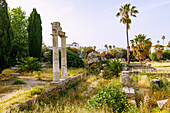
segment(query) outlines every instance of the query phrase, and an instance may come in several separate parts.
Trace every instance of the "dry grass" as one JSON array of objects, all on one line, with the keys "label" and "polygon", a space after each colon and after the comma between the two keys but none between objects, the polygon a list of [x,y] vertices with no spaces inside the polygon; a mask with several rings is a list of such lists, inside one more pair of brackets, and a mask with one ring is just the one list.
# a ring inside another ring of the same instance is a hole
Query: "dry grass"
[{"label": "dry grass", "polygon": [[[26,100],[30,99],[36,95],[33,94],[32,96],[31,92],[35,92],[37,88],[38,88],[40,87],[36,87],[31,89],[26,91],[27,90],[18,90],[6,96],[6,98],[0,100],[0,108],[0,112],[3,112],[1,110],[3,110],[11,107],[13,104],[18,103],[22,103],[22,100]],[[45,88],[41,87],[42,88],[44,89]]]},{"label": "dry grass", "polygon": [[[118,79],[120,82],[120,78],[113,79],[109,80],[104,80],[103,78],[99,78],[95,76],[91,75],[86,78],[85,78],[76,86],[72,86],[71,89],[63,91],[59,93],[54,92],[53,94],[49,94],[52,96],[47,97],[49,98],[44,97],[34,104],[23,111],[17,110],[13,112],[22,113],[26,113],[30,112],[35,113],[73,113],[106,113],[105,109],[103,108],[96,109],[94,108],[89,111],[87,108],[86,110],[87,102],[92,96],[96,94],[99,89],[104,85],[106,86],[115,85],[114,83],[119,84]],[[95,85],[96,86],[90,87],[94,82],[99,82]],[[90,92],[87,92],[88,91]]]},{"label": "dry grass", "polygon": [[150,81],[148,77],[144,76],[141,76],[143,77],[139,77],[141,78],[138,82],[138,86],[140,86],[142,88],[149,88],[150,86]]}]

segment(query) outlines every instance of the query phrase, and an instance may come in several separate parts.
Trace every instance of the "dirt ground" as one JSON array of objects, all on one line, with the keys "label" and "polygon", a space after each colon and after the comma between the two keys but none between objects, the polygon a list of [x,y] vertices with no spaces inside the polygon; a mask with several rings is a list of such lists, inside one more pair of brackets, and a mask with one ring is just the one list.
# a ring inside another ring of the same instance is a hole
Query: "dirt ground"
[{"label": "dirt ground", "polygon": [[[51,80],[49,79],[37,80],[37,78],[34,78],[30,76],[18,76],[18,77],[12,80],[10,80],[0,81],[0,87],[1,85],[0,92],[0,99],[6,98],[6,96],[9,96],[7,95],[18,90],[27,90],[32,88],[36,86],[42,86],[51,82]],[[17,85],[12,85],[16,80],[20,80],[26,83],[27,84]]]}]

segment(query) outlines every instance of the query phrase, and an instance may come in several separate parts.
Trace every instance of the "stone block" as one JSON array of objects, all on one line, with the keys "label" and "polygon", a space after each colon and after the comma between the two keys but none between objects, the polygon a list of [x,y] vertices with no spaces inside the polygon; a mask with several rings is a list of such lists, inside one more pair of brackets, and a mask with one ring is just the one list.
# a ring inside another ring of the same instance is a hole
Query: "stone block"
[{"label": "stone block", "polygon": [[160,82],[159,79],[152,79],[152,83],[154,83],[158,88],[160,86]]},{"label": "stone block", "polygon": [[135,96],[135,92],[133,88],[129,87],[131,88],[127,87],[123,87],[122,90],[125,91],[126,95],[127,93],[127,97],[131,97]]},{"label": "stone block", "polygon": [[19,76],[21,74],[19,73],[10,73],[11,76]]},{"label": "stone block", "polygon": [[121,77],[121,82],[123,86],[130,86],[130,79],[128,74],[122,74]]}]

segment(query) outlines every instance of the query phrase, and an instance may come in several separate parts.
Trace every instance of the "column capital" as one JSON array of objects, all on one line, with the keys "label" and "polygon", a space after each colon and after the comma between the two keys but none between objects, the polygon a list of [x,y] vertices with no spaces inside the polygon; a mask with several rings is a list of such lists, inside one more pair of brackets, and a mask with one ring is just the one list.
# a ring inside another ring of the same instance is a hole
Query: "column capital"
[{"label": "column capital", "polygon": [[59,38],[68,38],[68,36],[62,36]]},{"label": "column capital", "polygon": [[56,34],[50,34],[53,36],[59,36]]}]

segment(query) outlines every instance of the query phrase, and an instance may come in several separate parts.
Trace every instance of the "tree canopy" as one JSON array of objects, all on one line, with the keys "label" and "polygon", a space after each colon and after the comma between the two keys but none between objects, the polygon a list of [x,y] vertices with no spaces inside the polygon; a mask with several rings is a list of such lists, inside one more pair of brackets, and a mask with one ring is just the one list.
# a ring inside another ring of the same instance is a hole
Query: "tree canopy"
[{"label": "tree canopy", "polygon": [[26,14],[25,10],[24,12],[21,7],[16,7],[18,8],[9,9],[9,16],[11,24],[11,26],[13,30],[14,34],[14,38],[12,42],[12,47],[13,45],[12,51],[10,55],[10,59],[11,59],[9,63],[9,64],[13,65],[11,64],[15,63],[16,58],[19,58],[27,56],[29,51],[28,44],[28,33],[26,29],[27,29],[27,23],[28,25]]},{"label": "tree canopy", "polygon": [[42,29],[41,22],[42,24],[40,14],[38,14],[35,8],[34,8],[28,19],[28,29],[27,27],[28,32],[29,46],[29,54],[31,57],[35,57],[40,59],[41,58],[42,50]]},{"label": "tree canopy", "polygon": [[7,4],[5,0],[0,0],[0,4],[1,2],[0,7],[0,73],[1,73],[3,69],[7,66],[9,58],[10,52],[11,54],[12,47],[11,42],[12,44],[13,35],[14,37],[13,33],[12,28],[10,24],[8,13],[7,6]]}]

